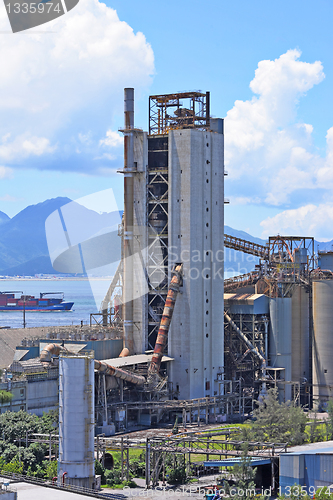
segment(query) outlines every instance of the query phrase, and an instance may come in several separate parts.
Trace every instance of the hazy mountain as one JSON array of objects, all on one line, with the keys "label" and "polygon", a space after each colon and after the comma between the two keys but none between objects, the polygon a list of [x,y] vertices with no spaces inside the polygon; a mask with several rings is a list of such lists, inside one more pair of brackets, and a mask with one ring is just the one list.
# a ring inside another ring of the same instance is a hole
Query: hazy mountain
[{"label": "hazy mountain", "polygon": [[8,221],[9,219],[10,221],[10,217],[6,214],[5,213],[0,211],[0,225]]},{"label": "hazy mountain", "polygon": [[[36,205],[29,206],[11,219],[4,213],[0,211],[0,275],[10,275],[58,274],[52,267],[48,251],[45,232],[45,221],[50,214],[61,207],[71,202],[69,198],[60,197],[48,200]],[[79,232],[83,234],[86,227],[92,226],[97,229],[113,224],[115,220],[108,218],[108,214],[99,214],[95,212],[73,204],[68,209],[75,220],[80,222]],[[256,257],[225,248],[225,271],[227,275],[234,274],[242,274],[252,271],[260,259]],[[264,245],[266,241],[251,235],[243,231],[239,231],[225,225],[225,233],[242,239]],[[333,240],[326,242],[315,242],[315,250],[332,250]],[[66,209],[63,213],[66,220]]]},{"label": "hazy mountain", "polygon": [[[56,215],[49,225],[48,241],[56,252],[58,247],[66,246],[66,238],[63,223],[66,227],[67,235],[72,246],[70,247],[81,263],[80,253],[84,251],[89,244],[89,237],[100,235],[100,241],[104,241],[103,237],[106,227],[116,227],[119,222],[119,214],[115,212],[111,213],[98,213],[72,201],[68,198],[57,197],[35,205],[29,206],[12,218],[2,224],[0,234],[0,275],[18,275],[53,274],[59,274],[53,268],[50,260],[45,231],[45,222],[49,215],[65,205],[61,212],[62,220]],[[112,257],[110,249],[102,245],[95,244],[90,251],[90,260],[98,261],[103,263]],[[68,271],[58,266],[58,272],[65,273],[75,272],[70,264]],[[80,274],[84,271],[81,266],[75,273]],[[78,249],[78,242],[81,242],[81,249]]]},{"label": "hazy mountain", "polygon": [[[245,254],[225,247],[224,254],[224,266],[225,272],[227,277],[232,274],[245,274],[253,270],[255,265],[259,263],[259,259],[256,257],[249,254]],[[243,231],[239,231],[234,229],[229,226],[225,225],[224,230],[225,234],[226,234],[262,245],[266,245],[266,240],[261,239],[253,236]]]},{"label": "hazy mountain", "polygon": [[[71,201],[69,198],[60,198],[47,200],[36,205],[29,206],[20,212],[14,217],[1,224],[0,237],[0,273],[8,275],[23,274],[36,274],[28,272],[29,264],[25,271],[25,265],[43,256],[44,258],[41,262],[41,266],[45,268],[45,257],[49,260],[50,266],[51,264],[48,255],[48,251],[45,233],[45,220],[52,212]],[[16,272],[17,265],[22,272]]]}]

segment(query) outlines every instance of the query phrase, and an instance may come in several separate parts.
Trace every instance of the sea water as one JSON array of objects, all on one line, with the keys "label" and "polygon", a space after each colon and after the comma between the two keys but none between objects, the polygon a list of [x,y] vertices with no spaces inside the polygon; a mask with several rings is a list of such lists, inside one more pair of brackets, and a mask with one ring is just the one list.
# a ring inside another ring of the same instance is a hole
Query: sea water
[{"label": "sea water", "polygon": [[[40,293],[51,292],[64,292],[64,300],[67,302],[75,302],[71,311],[43,311],[39,312],[29,311],[25,312],[26,327],[41,327],[71,325],[89,324],[90,320],[90,314],[99,312],[101,302],[111,282],[112,278],[94,279],[90,281],[86,279],[34,279],[0,279],[0,292],[7,292],[14,291],[21,292],[25,295],[32,295],[39,298]],[[0,311],[0,327],[23,328],[23,311]]]}]

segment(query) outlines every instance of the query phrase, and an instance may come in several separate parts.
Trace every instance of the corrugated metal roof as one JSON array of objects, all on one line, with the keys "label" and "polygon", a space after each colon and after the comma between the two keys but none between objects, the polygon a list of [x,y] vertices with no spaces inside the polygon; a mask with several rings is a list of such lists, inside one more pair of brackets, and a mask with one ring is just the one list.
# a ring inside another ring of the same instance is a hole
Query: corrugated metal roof
[{"label": "corrugated metal roof", "polygon": [[326,453],[329,454],[333,454],[333,440],[329,441],[312,443],[309,444],[297,446],[289,448],[287,453],[285,454],[292,454],[297,455],[304,454],[308,455],[309,454],[322,454]]},{"label": "corrugated metal roof", "polygon": [[[242,458],[232,458],[228,459],[220,460],[204,461],[204,466],[216,467],[223,466],[232,466],[237,464],[241,464]],[[251,466],[254,467],[260,465],[270,464],[271,460],[270,459],[266,459],[255,457],[249,457],[251,461]]]},{"label": "corrugated metal roof", "polygon": [[231,313],[242,314],[267,314],[269,311],[268,298],[263,294],[258,294],[244,293],[237,292],[239,293],[228,293],[224,294],[224,300],[225,306],[229,309]]},{"label": "corrugated metal roof", "polygon": [[80,344],[74,343],[76,344],[66,343],[66,341],[64,347],[68,350],[75,353],[79,353],[82,350],[88,345],[86,344]]},{"label": "corrugated metal roof", "polygon": [[256,300],[266,295],[262,294],[258,294],[232,293],[225,293],[224,296],[224,301],[231,301],[229,300],[236,301],[245,301],[248,303],[252,303]]},{"label": "corrugated metal roof", "polygon": [[29,350],[16,350],[15,352],[13,361],[20,361],[25,355],[29,353]]},{"label": "corrugated metal roof", "polygon": [[[115,358],[100,360],[112,366],[117,367],[130,366],[138,364],[145,364],[150,362],[152,358],[152,354],[138,354],[140,355],[135,355],[119,358],[121,357]],[[163,356],[162,358],[162,362],[166,362],[173,361],[174,359],[167,356]]]}]

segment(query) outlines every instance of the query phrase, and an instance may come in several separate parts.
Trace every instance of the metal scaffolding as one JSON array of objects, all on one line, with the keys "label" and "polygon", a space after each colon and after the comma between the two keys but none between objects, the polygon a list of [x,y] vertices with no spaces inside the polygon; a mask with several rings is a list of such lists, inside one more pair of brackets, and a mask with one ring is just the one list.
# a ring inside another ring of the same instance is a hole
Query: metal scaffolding
[{"label": "metal scaffolding", "polygon": [[192,92],[174,93],[176,94],[155,95],[149,97],[149,135],[162,134],[166,134],[170,129],[191,128],[196,128],[202,130],[208,130],[210,127],[210,93]]},{"label": "metal scaffolding", "polygon": [[168,201],[169,187],[168,164],[168,136],[161,137],[150,137],[148,140],[148,181],[147,190],[148,212],[148,236],[149,240],[148,249],[148,264],[147,268],[148,278],[148,298],[148,349],[154,349],[158,330],[161,319],[168,290]]}]

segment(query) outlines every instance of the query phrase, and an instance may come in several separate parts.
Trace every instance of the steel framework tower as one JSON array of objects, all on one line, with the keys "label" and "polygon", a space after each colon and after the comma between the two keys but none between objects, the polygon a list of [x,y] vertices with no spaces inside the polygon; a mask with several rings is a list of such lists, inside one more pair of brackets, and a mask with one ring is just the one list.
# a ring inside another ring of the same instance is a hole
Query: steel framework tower
[{"label": "steel framework tower", "polygon": [[[125,220],[129,221],[126,211],[133,213],[132,250],[133,266],[125,265],[124,280],[131,284],[134,299],[125,311],[125,321],[132,320],[131,337],[134,341],[127,345],[133,353],[140,353],[154,348],[173,268],[177,264],[183,264],[184,271],[183,282],[172,319],[168,344],[168,353],[174,360],[170,369],[169,378],[178,397],[182,399],[218,395],[223,369],[223,267],[224,201],[224,169],[223,120],[210,118],[209,93],[192,92],[188,93],[151,96],[149,100],[149,135],[133,127],[124,131],[134,141],[126,140],[127,145],[133,143],[133,156],[127,150],[124,174],[133,178],[133,194],[130,202],[125,188]],[[129,339],[127,322],[125,339]],[[130,228],[126,227],[126,238]],[[127,160],[132,157],[133,165]]]}]

